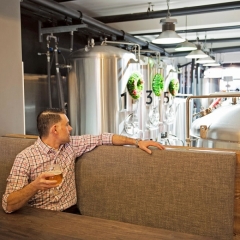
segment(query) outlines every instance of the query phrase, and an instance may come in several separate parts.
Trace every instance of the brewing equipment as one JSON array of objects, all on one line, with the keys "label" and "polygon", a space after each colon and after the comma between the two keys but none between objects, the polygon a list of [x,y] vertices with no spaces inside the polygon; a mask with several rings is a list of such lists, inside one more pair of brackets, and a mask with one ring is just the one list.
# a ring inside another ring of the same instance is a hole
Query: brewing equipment
[{"label": "brewing equipment", "polygon": [[[141,118],[142,134],[142,138],[147,139],[152,139],[157,140],[160,130],[160,126],[162,125],[160,107],[163,102],[160,95],[163,95],[163,86],[164,78],[163,80],[164,72],[164,63],[160,61],[160,56],[157,54],[156,58],[150,57],[144,57],[144,64],[140,66],[143,74],[144,84],[144,89],[141,100],[140,99],[141,104],[140,113],[141,115],[140,120]],[[143,56],[140,57],[143,58]]]},{"label": "brewing equipment", "polygon": [[[68,95],[69,99],[68,104],[68,114],[73,131],[72,135],[95,134],[99,134],[103,132],[109,132],[129,136],[135,138],[140,137],[144,139],[156,139],[159,133],[160,121],[160,96],[156,96],[152,90],[152,80],[156,73],[164,74],[163,63],[160,63],[160,59],[137,55],[123,49],[108,45],[100,45],[86,50],[81,49],[71,54],[69,58],[69,63],[71,66],[68,76]],[[136,78],[134,84],[131,80]]]},{"label": "brewing equipment", "polygon": [[[191,129],[190,133],[191,137],[196,138],[197,140],[197,147],[217,148],[236,149],[240,149],[240,124],[239,120],[240,112],[240,104],[237,100],[240,94],[226,93],[226,96],[232,95],[232,97],[226,99],[222,98],[221,106],[216,109],[211,109],[213,110],[207,112],[204,116],[197,119],[191,124]],[[219,98],[215,99],[219,101]],[[223,92],[221,95],[224,96]]]},{"label": "brewing equipment", "polygon": [[69,90],[68,112],[70,123],[73,128],[72,135],[95,134],[99,134],[105,132],[110,132],[119,134],[123,133],[126,126],[126,118],[132,125],[134,130],[129,129],[128,134],[138,137],[139,131],[138,132],[139,125],[139,101],[132,99],[127,90],[127,83],[130,76],[135,72],[141,73],[140,64],[136,62],[136,56],[132,53],[117,47],[103,45],[94,47],[85,52],[85,49],[81,49],[71,54],[69,60],[71,67],[68,77]]}]

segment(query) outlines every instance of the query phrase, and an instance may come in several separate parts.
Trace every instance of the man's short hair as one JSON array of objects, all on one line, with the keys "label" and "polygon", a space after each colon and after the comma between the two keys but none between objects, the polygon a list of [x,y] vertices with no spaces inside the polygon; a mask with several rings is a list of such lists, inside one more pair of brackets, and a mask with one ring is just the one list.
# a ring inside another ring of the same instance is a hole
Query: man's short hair
[{"label": "man's short hair", "polygon": [[49,132],[51,126],[61,121],[61,117],[60,114],[66,114],[65,110],[63,109],[53,108],[49,108],[39,113],[39,114],[37,117],[37,127],[39,134],[40,137],[44,137],[48,136]]}]

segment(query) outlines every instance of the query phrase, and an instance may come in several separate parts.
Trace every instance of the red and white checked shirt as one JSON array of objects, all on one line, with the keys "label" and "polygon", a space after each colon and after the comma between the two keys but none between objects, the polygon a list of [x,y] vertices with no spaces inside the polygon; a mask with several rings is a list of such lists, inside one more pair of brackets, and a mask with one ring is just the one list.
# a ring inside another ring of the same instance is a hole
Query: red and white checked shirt
[{"label": "red and white checked shirt", "polygon": [[5,194],[3,195],[2,204],[3,208],[6,212],[7,200],[10,193],[21,189],[37,178],[40,174],[44,172],[45,167],[56,160],[56,163],[60,164],[63,171],[63,181],[57,188],[57,190],[49,189],[44,191],[40,190],[28,201],[29,205],[33,207],[61,211],[62,211],[77,203],[75,180],[75,159],[84,153],[93,150],[96,146],[103,145],[112,145],[112,138],[113,134],[109,133],[105,133],[98,136],[87,135],[70,137],[70,142],[60,146],[59,150],[55,150],[44,143],[43,143],[39,137],[36,142],[18,154],[15,160],[9,176],[7,179],[7,185]]}]

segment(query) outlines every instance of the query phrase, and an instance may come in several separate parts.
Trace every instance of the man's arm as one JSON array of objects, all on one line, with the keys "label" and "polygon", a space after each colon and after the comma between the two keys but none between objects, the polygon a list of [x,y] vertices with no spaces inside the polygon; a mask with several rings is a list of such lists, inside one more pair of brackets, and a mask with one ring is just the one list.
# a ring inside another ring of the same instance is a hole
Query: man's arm
[{"label": "man's arm", "polygon": [[7,199],[7,205],[6,210],[9,214],[10,213],[19,209],[25,205],[31,197],[32,197],[40,190],[47,190],[47,189],[56,187],[60,184],[55,184],[58,182],[55,180],[46,180],[47,177],[50,177],[55,175],[52,173],[42,173],[32,182],[20,190],[10,193]]},{"label": "man's arm", "polygon": [[139,141],[135,139],[120,135],[116,135],[114,134],[112,138],[112,141],[113,145],[134,145],[145,151],[150,154],[151,154],[151,150],[147,148],[150,146],[153,146],[159,148],[161,150],[165,149],[165,147],[159,143],[151,140],[139,140]]}]

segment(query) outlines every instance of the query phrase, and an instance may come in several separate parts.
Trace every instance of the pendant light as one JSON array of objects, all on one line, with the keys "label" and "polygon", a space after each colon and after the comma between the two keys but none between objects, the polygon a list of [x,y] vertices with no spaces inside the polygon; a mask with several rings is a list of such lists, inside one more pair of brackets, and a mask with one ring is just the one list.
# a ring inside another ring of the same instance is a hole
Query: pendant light
[{"label": "pendant light", "polygon": [[156,44],[173,44],[180,43],[185,41],[185,39],[181,38],[175,31],[175,23],[177,23],[177,20],[175,19],[170,18],[171,15],[169,9],[169,4],[170,0],[167,0],[168,11],[166,19],[162,19],[161,18],[160,23],[162,23],[162,33],[155,39],[152,42]]},{"label": "pendant light", "polygon": [[214,63],[206,63],[202,65],[204,66],[220,66],[221,64],[217,62],[212,62]]},{"label": "pendant light", "polygon": [[214,63],[215,61],[212,57],[208,56],[206,58],[202,58],[197,60],[196,63],[201,63],[199,64],[208,63]]},{"label": "pendant light", "polygon": [[196,58],[194,59],[201,58],[207,58],[208,56],[208,55],[204,53],[201,49],[201,48],[200,44],[196,44],[197,49],[192,51],[193,52],[191,52],[186,56],[184,57],[189,58]]},{"label": "pendant light", "polygon": [[208,63],[212,63],[216,61],[211,57],[209,52],[211,51],[207,48],[207,36],[205,32],[205,40],[203,50],[207,55],[207,57],[205,58],[201,58],[196,61],[196,63],[201,63],[199,64]]},{"label": "pendant light", "polygon": [[176,46],[175,51],[190,51],[195,50],[197,49],[196,45],[190,42],[188,42],[187,37],[187,14],[186,16],[186,37],[185,35],[186,41],[182,43],[181,43]]},{"label": "pendant light", "polygon": [[201,49],[201,45],[199,43],[199,39],[197,36],[197,42],[196,46],[197,48],[198,49],[194,50],[184,57],[187,58],[197,59],[200,58],[207,58],[208,56],[208,55],[204,53]]},{"label": "pendant light", "polygon": [[[220,66],[221,64],[215,60],[215,56],[214,58],[212,48],[212,42],[211,44],[211,48],[210,55],[208,55],[212,58],[213,62],[210,62],[206,63],[206,62],[202,65],[205,66]],[[204,57],[203,61],[205,59]]]}]

